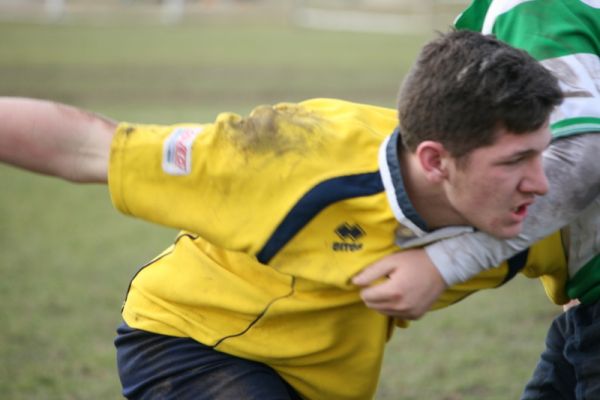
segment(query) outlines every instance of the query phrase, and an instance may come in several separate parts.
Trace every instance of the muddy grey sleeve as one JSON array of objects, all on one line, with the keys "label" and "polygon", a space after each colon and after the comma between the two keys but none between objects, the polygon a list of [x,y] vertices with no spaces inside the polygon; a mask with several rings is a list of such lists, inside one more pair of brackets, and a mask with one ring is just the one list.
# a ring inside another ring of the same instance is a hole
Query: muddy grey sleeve
[{"label": "muddy grey sleeve", "polygon": [[538,240],[558,230],[569,223],[600,195],[600,133],[587,133],[560,139],[554,142],[544,154],[544,168],[549,180],[550,190],[545,196],[539,197],[531,207],[522,232],[519,236],[509,240],[500,240],[482,232],[470,233],[437,242],[426,247],[429,256],[449,285],[464,281],[484,270],[498,265],[503,261],[525,249]]}]

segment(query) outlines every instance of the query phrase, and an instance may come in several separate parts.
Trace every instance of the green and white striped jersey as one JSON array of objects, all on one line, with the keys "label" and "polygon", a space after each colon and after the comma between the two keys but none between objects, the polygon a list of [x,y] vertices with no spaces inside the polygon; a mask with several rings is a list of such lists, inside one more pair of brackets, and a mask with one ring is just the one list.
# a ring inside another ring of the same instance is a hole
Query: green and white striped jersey
[{"label": "green and white striped jersey", "polygon": [[473,30],[488,34],[493,34],[499,39],[528,52],[556,75],[565,94],[565,102],[552,114],[551,123],[554,138],[596,131],[600,131],[600,0],[474,0],[471,4],[455,21],[456,28]]}]

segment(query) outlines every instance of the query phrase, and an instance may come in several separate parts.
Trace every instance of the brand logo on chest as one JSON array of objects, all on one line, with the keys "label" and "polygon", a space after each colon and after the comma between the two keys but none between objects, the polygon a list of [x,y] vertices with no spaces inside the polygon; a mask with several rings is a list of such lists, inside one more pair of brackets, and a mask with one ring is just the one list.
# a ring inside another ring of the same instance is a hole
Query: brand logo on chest
[{"label": "brand logo on chest", "polygon": [[332,250],[336,251],[351,252],[358,251],[363,248],[363,244],[358,241],[367,234],[365,232],[358,224],[343,223],[337,227],[334,231],[341,241],[334,241],[332,245]]}]

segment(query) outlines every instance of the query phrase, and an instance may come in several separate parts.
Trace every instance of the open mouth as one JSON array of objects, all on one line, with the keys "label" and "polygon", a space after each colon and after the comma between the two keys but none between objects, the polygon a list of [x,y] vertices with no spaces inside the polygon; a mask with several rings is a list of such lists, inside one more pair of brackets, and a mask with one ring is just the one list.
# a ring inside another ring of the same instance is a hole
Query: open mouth
[{"label": "open mouth", "polygon": [[524,217],[527,213],[528,204],[524,204],[520,206],[512,209],[512,212],[516,215],[520,217]]}]

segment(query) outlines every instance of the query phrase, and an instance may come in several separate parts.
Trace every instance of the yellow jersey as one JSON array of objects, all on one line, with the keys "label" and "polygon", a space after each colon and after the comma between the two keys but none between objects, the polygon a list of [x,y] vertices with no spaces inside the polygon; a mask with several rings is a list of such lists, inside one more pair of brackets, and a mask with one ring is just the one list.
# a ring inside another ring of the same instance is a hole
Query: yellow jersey
[{"label": "yellow jersey", "polygon": [[[412,205],[404,189],[398,157],[397,115],[396,110],[329,99],[314,99],[299,103],[257,107],[247,118],[228,113],[220,114],[214,123],[165,126],[120,123],[112,145],[109,178],[110,191],[115,207],[126,214],[182,230],[174,244],[140,270],[131,282],[123,310],[123,318],[129,326],[155,333],[192,338],[217,350],[270,365],[303,396],[310,399],[366,399],[372,397],[376,389],[384,348],[394,321],[365,307],[350,279],[365,266],[410,244],[416,245],[472,229],[467,227],[449,228],[429,232]],[[533,254],[548,254],[548,259],[560,250],[560,246],[552,253],[532,251],[517,268],[502,267],[448,292],[438,306],[448,305],[477,290],[499,285],[520,268],[526,269]],[[400,247],[397,236],[405,239]]]}]

